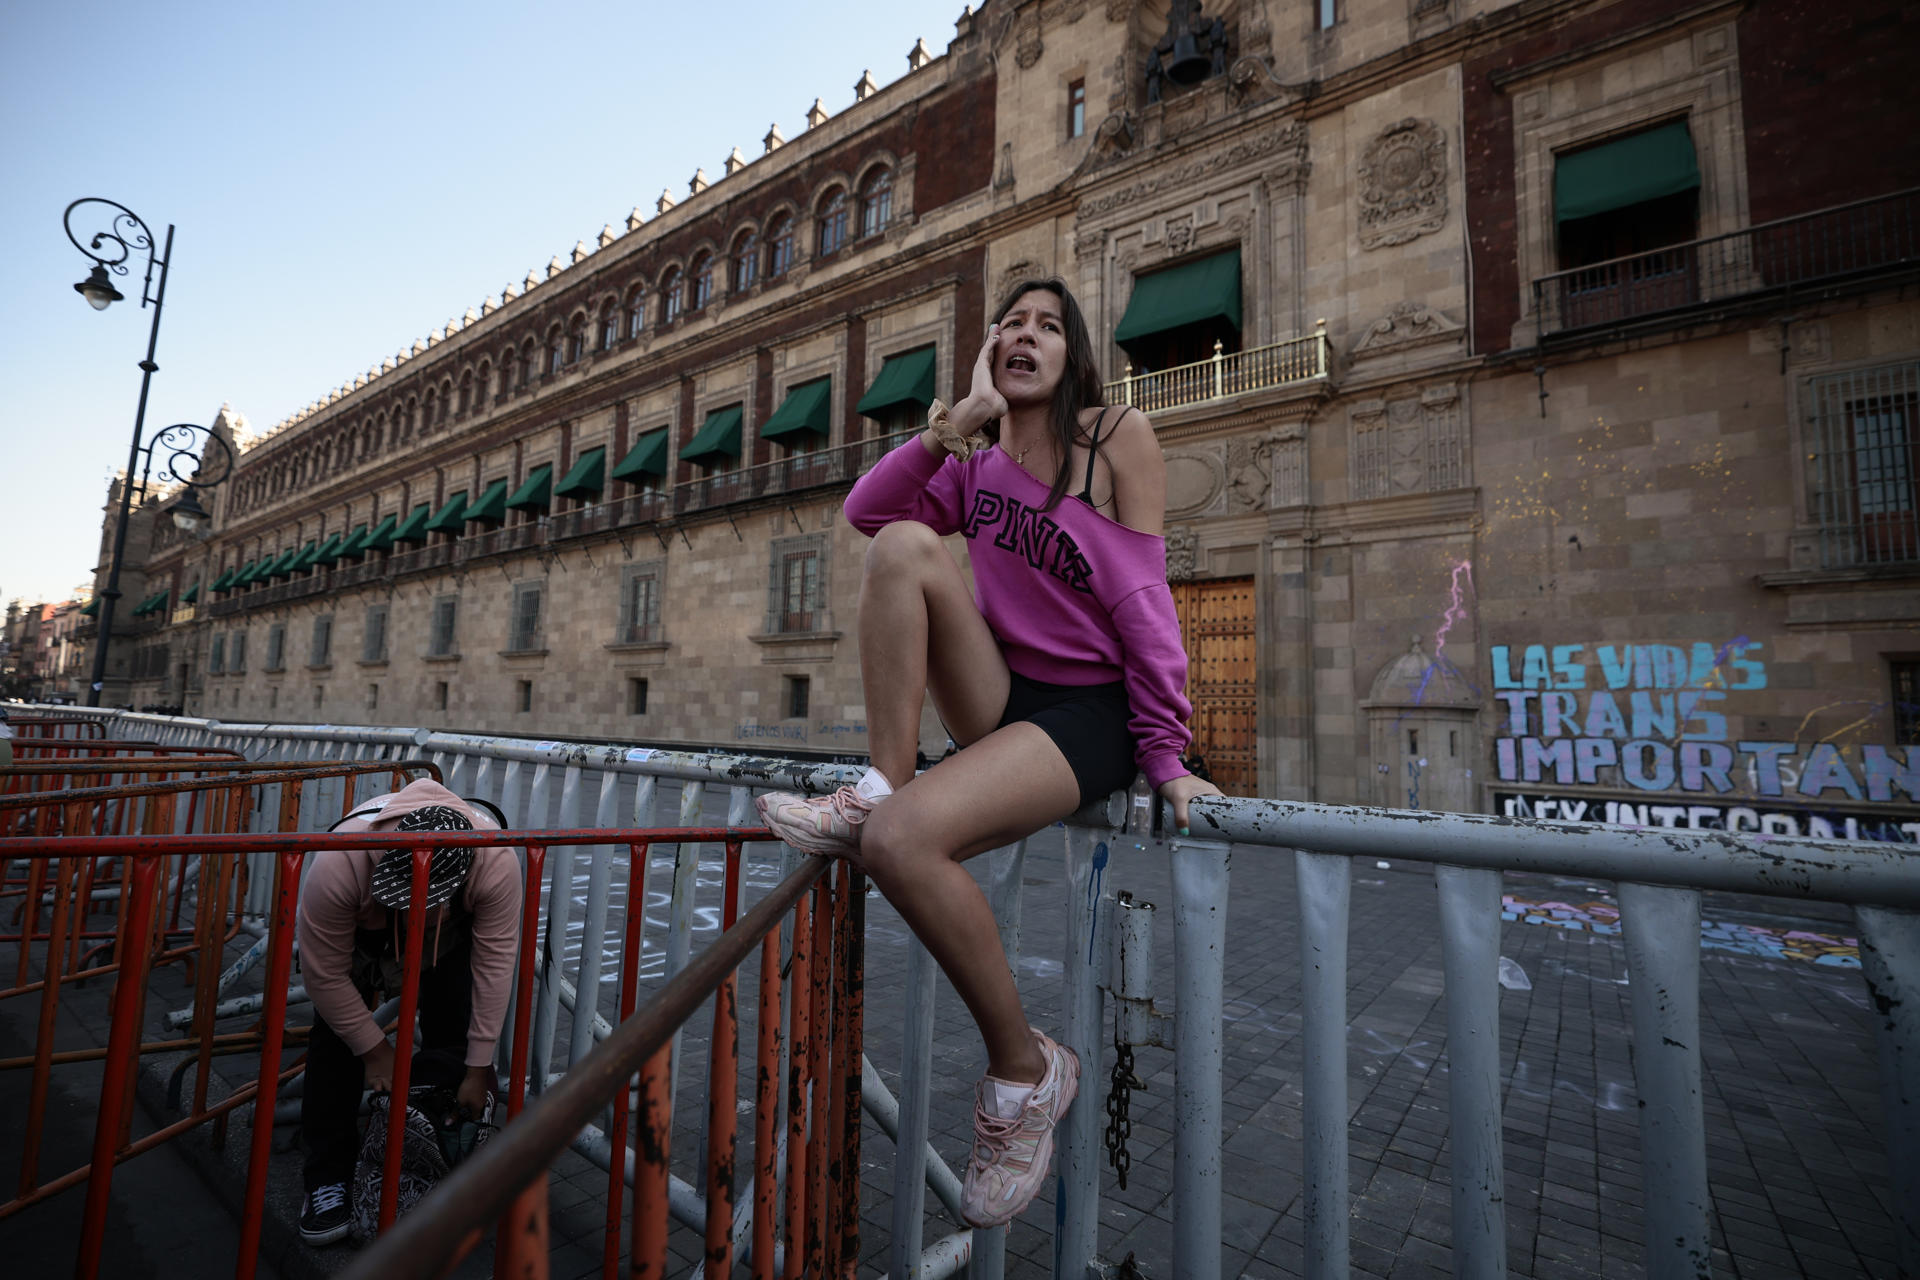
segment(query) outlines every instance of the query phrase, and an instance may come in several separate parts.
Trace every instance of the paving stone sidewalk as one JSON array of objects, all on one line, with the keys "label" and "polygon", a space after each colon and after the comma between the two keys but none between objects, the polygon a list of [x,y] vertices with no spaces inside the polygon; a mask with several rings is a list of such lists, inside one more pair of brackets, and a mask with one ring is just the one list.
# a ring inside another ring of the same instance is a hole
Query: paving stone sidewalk
[{"label": "paving stone sidewalk", "polygon": [[[1744,1277],[1893,1277],[1893,1225],[1870,1010],[1857,970],[1712,949],[1702,954],[1703,1060],[1716,1275]],[[1514,921],[1503,926],[1502,949],[1532,984],[1501,993],[1509,1273],[1517,1277],[1639,1276],[1641,1184],[1624,942],[1616,935]],[[1436,898],[1429,867],[1355,861],[1351,931],[1349,1069],[1354,1275],[1387,1278],[1450,1275],[1445,1011]],[[1292,859],[1269,850],[1236,846],[1228,923],[1224,1274],[1260,1277],[1298,1275],[1302,1267],[1300,1000]],[[1109,1264],[1131,1255],[1142,1275],[1172,1278],[1172,1054],[1141,1048],[1135,1070],[1150,1086],[1133,1096],[1132,1174],[1125,1192],[1105,1178],[1099,1247]],[[1059,830],[1029,842],[1020,983],[1036,1025],[1060,1027],[1066,901]],[[957,1168],[970,1141],[972,1086],[984,1063],[978,1040],[957,999],[942,979],[936,1017],[931,1142]],[[898,1090],[906,929],[879,897],[868,901],[866,1052],[890,1088]],[[570,1152],[553,1169],[554,1276],[599,1274],[607,1174]],[[306,1250],[291,1235],[298,1204],[298,1156],[284,1127],[278,1136],[265,1235],[267,1256],[285,1277],[333,1274],[352,1257],[348,1249]],[[1164,850],[1127,841],[1115,848],[1108,885],[1156,903],[1161,1005],[1171,1008],[1172,902]],[[862,1134],[862,1275],[885,1271],[890,1216],[892,1145],[869,1119]],[[1838,908],[1710,896],[1706,917],[1767,928],[1847,934],[1849,915]],[[693,1180],[710,1014],[688,1024],[673,1148],[675,1173]],[[1052,1186],[1009,1231],[1008,1276],[1025,1280],[1051,1272]],[[228,1273],[233,1239],[204,1230],[178,1246],[179,1267],[133,1260],[114,1275]],[[1612,894],[1586,882],[1510,875],[1507,891],[1530,901],[1607,902]],[[73,1035],[104,1037],[104,982],[70,999]],[[234,1200],[236,1162],[209,1158],[202,1139],[192,1163],[212,1184],[208,1205]],[[671,1272],[691,1273],[701,1245],[684,1227],[673,1234]],[[751,966],[742,971],[743,1098],[753,1036]],[[116,1212],[134,1219],[144,1210],[128,1165],[115,1180]],[[31,1044],[31,1011],[0,1002],[0,1031]],[[0,1223],[0,1250],[37,1228],[36,1210]],[[1103,1106],[1112,1050],[1084,1075],[1090,1101]],[[929,1193],[925,1239],[958,1229]],[[773,858],[754,855],[749,897],[774,882]],[[703,904],[718,903],[718,859],[704,865]],[[170,989],[150,1002],[151,1016],[187,1002]],[[250,1073],[243,1059],[220,1062],[237,1081]],[[714,936],[715,920],[696,925],[695,948]],[[599,1003],[610,1014],[617,993],[609,982]],[[462,1273],[486,1274],[485,1250]],[[87,1098],[83,1072],[69,1084]],[[648,913],[665,917],[655,891]]]}]

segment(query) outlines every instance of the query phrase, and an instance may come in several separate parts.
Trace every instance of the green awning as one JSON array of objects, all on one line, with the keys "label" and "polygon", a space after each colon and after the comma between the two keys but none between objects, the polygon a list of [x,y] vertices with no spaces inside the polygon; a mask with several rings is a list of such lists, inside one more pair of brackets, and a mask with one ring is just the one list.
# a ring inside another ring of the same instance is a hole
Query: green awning
[{"label": "green awning", "polygon": [[133,616],[138,617],[145,616],[163,607],[169,595],[169,591],[163,591],[146,598],[133,612]]},{"label": "green awning", "polygon": [[136,618],[144,616],[152,602],[152,596],[145,598],[130,611],[130,617]]},{"label": "green awning", "polygon": [[1625,137],[1555,157],[1555,218],[1559,224],[1699,188],[1701,181],[1694,145],[1686,121],[1678,120]]},{"label": "green awning", "polygon": [[600,446],[581,454],[553,492],[556,496],[585,499],[598,497],[604,487],[606,447]]},{"label": "green awning", "polygon": [[422,503],[417,505],[404,522],[394,532],[392,538],[393,543],[424,544],[429,531],[428,527],[432,512],[430,503]]},{"label": "green awning", "polygon": [[224,593],[230,589],[237,572],[236,568],[229,567],[212,584],[210,590],[215,593]]},{"label": "green awning", "polygon": [[493,481],[479,497],[467,505],[462,517],[463,523],[479,520],[501,522],[505,519],[507,479]]},{"label": "green awning", "polygon": [[830,375],[805,382],[790,388],[784,401],[760,429],[761,439],[777,440],[790,435],[808,433],[825,436],[831,433],[831,399],[832,379]]},{"label": "green awning", "polygon": [[542,464],[531,473],[519,488],[506,499],[506,508],[513,510],[545,512],[551,507],[553,464]]},{"label": "green awning", "polygon": [[467,505],[467,494],[465,489],[453,492],[439,511],[428,522],[425,529],[429,532],[447,532],[457,534],[462,530],[465,510]]},{"label": "green awning", "polygon": [[179,603],[183,606],[194,604],[197,600],[201,584],[197,581],[182,594]]},{"label": "green awning", "polygon": [[338,554],[340,559],[357,560],[362,559],[366,552],[366,545],[369,534],[368,526],[364,522],[356,526],[346,538],[340,548]]},{"label": "green awning", "polygon": [[335,532],[317,550],[311,563],[313,568],[326,568],[332,566],[340,557],[344,539],[341,533]]},{"label": "green awning", "polygon": [[276,579],[285,579],[291,574],[294,562],[299,557],[299,548],[290,547],[273,559],[264,576]]},{"label": "green awning", "polygon": [[641,434],[612,472],[613,479],[638,482],[643,476],[664,477],[668,468],[669,432],[668,428],[660,428]]},{"label": "green awning", "polygon": [[310,539],[304,546],[293,562],[292,568],[294,572],[303,572],[312,568],[319,555],[320,548],[318,542]]},{"label": "green awning", "polygon": [[166,612],[171,594],[171,588],[160,592],[153,597],[151,611],[158,612]]},{"label": "green awning", "polygon": [[710,412],[703,425],[691,441],[679,451],[680,460],[690,462],[712,462],[718,459],[738,457],[741,451],[741,428],[743,417],[743,406],[735,405]]},{"label": "green awning", "polygon": [[233,588],[239,588],[249,586],[254,582],[262,562],[256,559],[248,562],[236,575],[233,582]]},{"label": "green awning", "polygon": [[1234,249],[1137,278],[1123,319],[1115,330],[1114,341],[1122,345],[1146,337],[1206,321],[1224,319],[1237,330],[1241,327],[1241,278],[1239,249]]},{"label": "green awning", "polygon": [[856,407],[858,414],[878,418],[892,410],[909,404],[925,409],[935,399],[936,367],[936,348],[932,345],[887,357],[882,369]]},{"label": "green awning", "polygon": [[79,611],[82,616],[93,617],[98,615],[100,604],[99,598],[95,597]]},{"label": "green awning", "polygon": [[387,515],[367,538],[364,545],[366,550],[386,550],[392,545],[398,524],[398,514]]}]

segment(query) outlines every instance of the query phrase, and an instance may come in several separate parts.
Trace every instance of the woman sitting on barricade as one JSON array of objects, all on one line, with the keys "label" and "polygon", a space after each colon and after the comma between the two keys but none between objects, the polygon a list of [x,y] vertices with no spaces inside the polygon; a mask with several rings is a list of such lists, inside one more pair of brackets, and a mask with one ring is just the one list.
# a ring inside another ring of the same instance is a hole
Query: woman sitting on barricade
[{"label": "woman sitting on barricade", "polygon": [[[859,610],[860,653],[872,765],[860,782],[826,797],[763,795],[760,812],[779,837],[803,852],[846,857],[859,863],[939,963],[981,1029],[988,1055],[963,1193],[966,1218],[976,1227],[1003,1224],[1027,1207],[1045,1178],[1056,1126],[1075,1096],[1079,1066],[1072,1052],[1028,1025],[986,898],[961,862],[1029,835],[1145,775],[1185,827],[1190,799],[1219,792],[1180,764],[1187,744],[1186,659],[1164,569],[1165,466],[1152,426],[1138,410],[1106,408],[1084,319],[1064,283],[1050,280],[1020,283],[1002,306],[974,367],[970,394],[950,410],[936,400],[925,432],[895,449],[855,485],[844,506],[850,523],[871,535]],[[960,751],[916,778],[914,764],[923,699],[929,694]],[[967,539],[974,579],[973,593],[939,539],[958,532]]]}]

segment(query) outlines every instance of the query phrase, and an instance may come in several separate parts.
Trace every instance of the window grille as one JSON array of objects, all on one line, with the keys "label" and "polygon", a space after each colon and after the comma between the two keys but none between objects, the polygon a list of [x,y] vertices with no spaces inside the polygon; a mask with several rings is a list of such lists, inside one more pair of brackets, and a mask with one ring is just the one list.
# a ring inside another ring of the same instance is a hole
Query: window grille
[{"label": "window grille", "polygon": [[766,631],[770,634],[807,633],[826,629],[825,606],[827,582],[826,562],[828,543],[824,533],[777,539],[771,544],[769,603]]},{"label": "window grille", "polygon": [[689,275],[687,310],[692,311],[702,310],[711,300],[713,284],[713,258],[709,255],[702,255],[694,264]]},{"label": "window grille", "polygon": [[321,666],[329,663],[331,651],[331,633],[333,620],[332,615],[320,615],[314,619],[311,637],[309,664],[315,666]]},{"label": "window grille", "polygon": [[284,624],[273,624],[270,628],[268,636],[267,663],[266,669],[270,671],[279,671],[284,670],[286,628]]},{"label": "window grille", "polygon": [[385,661],[387,656],[387,638],[388,606],[383,604],[368,607],[365,618],[361,661],[370,663]]},{"label": "window grille", "polygon": [[230,673],[241,674],[245,672],[246,647],[247,633],[243,631],[233,633],[230,644],[229,652],[228,669]]},{"label": "window grille", "polygon": [[755,282],[758,263],[759,241],[754,232],[746,231],[736,241],[732,256],[730,292],[742,293],[750,289]]},{"label": "window grille", "polygon": [[663,324],[671,324],[680,316],[684,301],[684,279],[679,269],[672,269],[662,280],[660,286],[662,312],[661,319]]},{"label": "window grille", "polygon": [[656,561],[628,567],[624,573],[616,634],[618,643],[648,643],[662,639],[660,619],[661,565]]},{"label": "window grille", "polygon": [[848,198],[844,189],[836,189],[821,205],[817,221],[816,256],[825,256],[838,251],[847,241],[849,226]]},{"label": "window grille", "polygon": [[434,602],[429,642],[429,656],[451,656],[455,651],[455,645],[458,597],[449,595],[436,598]]},{"label": "window grille", "polygon": [[786,715],[788,719],[806,719],[809,714],[810,690],[810,676],[790,676],[785,679],[787,688]]},{"label": "window grille", "polygon": [[1904,362],[1813,378],[1809,381],[1806,418],[1807,434],[1809,513],[1820,531],[1822,565],[1828,569],[1920,561],[1920,505],[1916,493],[1916,477],[1920,475],[1920,433],[1916,432],[1916,410],[1920,408],[1920,362]]},{"label": "window grille", "polygon": [[1894,725],[1894,744],[1899,745],[1920,745],[1920,660],[1896,660],[1891,663],[1893,721]]},{"label": "window grille", "polygon": [[767,235],[767,263],[766,276],[770,279],[777,279],[785,275],[792,265],[794,238],[794,224],[792,218],[782,215],[769,224]]},{"label": "window grille", "polygon": [[212,639],[209,657],[208,670],[210,674],[222,674],[225,670],[226,636],[218,635]]},{"label": "window grille", "polygon": [[647,678],[631,677],[628,680],[628,712],[633,715],[646,715],[649,689]]},{"label": "window grille", "polygon": [[883,167],[875,170],[867,179],[862,188],[859,202],[860,234],[863,238],[877,235],[884,231],[891,220],[891,207],[893,180],[891,172]]},{"label": "window grille", "polygon": [[540,584],[520,584],[514,591],[508,649],[515,652],[534,650],[541,647],[541,626],[542,588]]}]

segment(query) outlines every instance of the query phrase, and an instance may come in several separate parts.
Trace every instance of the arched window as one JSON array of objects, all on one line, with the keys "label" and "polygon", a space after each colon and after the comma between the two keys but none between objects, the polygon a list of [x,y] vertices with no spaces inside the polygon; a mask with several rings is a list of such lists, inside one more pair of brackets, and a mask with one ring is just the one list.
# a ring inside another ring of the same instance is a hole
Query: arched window
[{"label": "arched window", "polygon": [[661,318],[663,324],[670,324],[679,318],[684,300],[683,277],[679,268],[672,268],[661,278],[660,289],[662,311]]},{"label": "arched window", "polygon": [[599,328],[600,334],[599,345],[601,350],[611,350],[618,342],[620,331],[620,321],[618,311],[613,301],[609,300],[601,308]]},{"label": "arched window", "polygon": [[448,420],[452,409],[454,388],[451,379],[443,380],[441,387],[439,411],[437,422],[443,426]]},{"label": "arched window", "polygon": [[711,299],[713,284],[713,256],[703,251],[694,261],[689,273],[687,308],[691,312],[697,312],[703,309]]},{"label": "arched window", "polygon": [[753,231],[747,230],[736,237],[730,256],[730,275],[729,288],[731,293],[743,293],[752,287],[756,279],[758,240]]},{"label": "arched window", "polygon": [[794,222],[791,216],[783,213],[774,218],[768,225],[766,233],[766,276],[770,281],[784,276],[792,265],[794,245]]},{"label": "arched window", "polygon": [[491,381],[491,371],[489,362],[483,361],[479,368],[475,386],[476,396],[475,404],[477,408],[485,406]]},{"label": "arched window", "polygon": [[636,284],[627,292],[624,304],[627,338],[637,338],[644,330],[646,319],[646,300],[644,286]]},{"label": "arched window", "polygon": [[816,224],[816,256],[824,257],[837,251],[846,244],[849,227],[849,211],[847,195],[844,189],[835,187],[823,199],[819,207]]},{"label": "arched window", "polygon": [[524,340],[520,351],[516,385],[520,388],[525,388],[530,383],[535,362],[536,345],[532,336]]},{"label": "arched window", "polygon": [[570,365],[578,362],[585,355],[587,322],[584,313],[577,313],[570,319],[566,345],[566,364]]},{"label": "arched window", "polygon": [[549,329],[547,337],[544,370],[548,376],[556,374],[562,369],[563,356],[563,333],[560,325],[556,324]]},{"label": "arched window", "polygon": [[880,234],[891,221],[891,206],[893,183],[891,171],[883,166],[876,166],[867,176],[861,186],[859,197],[860,237],[865,238]]},{"label": "arched window", "polygon": [[465,417],[473,408],[473,376],[471,371],[466,371],[463,375],[459,386],[457,410],[458,416]]},{"label": "arched window", "polygon": [[412,440],[419,407],[417,399],[410,399],[406,402],[402,422],[403,439]]}]

